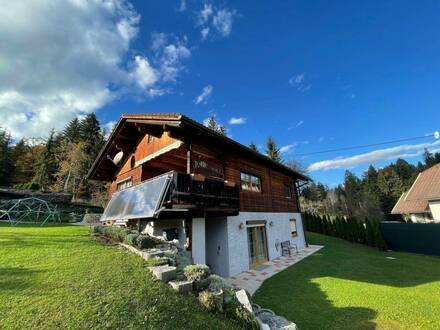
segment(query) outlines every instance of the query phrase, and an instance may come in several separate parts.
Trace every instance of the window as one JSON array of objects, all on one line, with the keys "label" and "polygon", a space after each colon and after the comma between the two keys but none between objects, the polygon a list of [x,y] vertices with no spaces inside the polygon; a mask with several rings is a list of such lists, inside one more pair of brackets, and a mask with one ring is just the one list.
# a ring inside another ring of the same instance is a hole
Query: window
[{"label": "window", "polygon": [[285,184],[284,187],[284,194],[286,198],[292,198],[293,194],[292,193],[292,187],[289,185]]},{"label": "window", "polygon": [[147,143],[150,144],[153,142],[153,138],[155,138],[153,136],[149,134],[147,137]]},{"label": "window", "polygon": [[242,190],[245,190],[257,192],[261,192],[261,179],[257,176],[242,172],[241,173],[241,186]]},{"label": "window", "polygon": [[123,190],[132,186],[132,178],[130,177],[121,181],[117,182],[117,189],[118,191]]},{"label": "window", "polygon": [[297,236],[297,232],[296,219],[290,219],[290,223],[291,235],[292,237],[296,237]]}]

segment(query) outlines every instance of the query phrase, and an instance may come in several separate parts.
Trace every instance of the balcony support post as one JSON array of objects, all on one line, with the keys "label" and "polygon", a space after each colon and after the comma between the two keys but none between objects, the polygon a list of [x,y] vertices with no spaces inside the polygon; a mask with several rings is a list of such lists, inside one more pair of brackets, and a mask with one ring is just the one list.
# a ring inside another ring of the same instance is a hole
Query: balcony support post
[{"label": "balcony support post", "polygon": [[182,250],[187,250],[185,249],[185,245],[187,238],[185,228],[185,219],[181,219],[180,222],[179,226],[178,231],[179,248]]},{"label": "balcony support post", "polygon": [[206,251],[205,222],[205,218],[193,218],[192,221],[192,256],[194,264],[206,264]]},{"label": "balcony support post", "polygon": [[192,154],[192,147],[191,143],[188,143],[187,146],[187,174],[191,174],[191,170]]}]

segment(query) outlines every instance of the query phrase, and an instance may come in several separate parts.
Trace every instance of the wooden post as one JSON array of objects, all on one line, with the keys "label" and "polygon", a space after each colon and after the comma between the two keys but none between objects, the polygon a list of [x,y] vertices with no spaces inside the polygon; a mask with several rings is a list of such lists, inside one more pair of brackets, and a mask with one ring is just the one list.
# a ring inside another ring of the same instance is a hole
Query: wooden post
[{"label": "wooden post", "polygon": [[191,170],[192,154],[191,149],[192,151],[192,147],[191,143],[189,143],[187,149],[187,174],[191,174]]}]

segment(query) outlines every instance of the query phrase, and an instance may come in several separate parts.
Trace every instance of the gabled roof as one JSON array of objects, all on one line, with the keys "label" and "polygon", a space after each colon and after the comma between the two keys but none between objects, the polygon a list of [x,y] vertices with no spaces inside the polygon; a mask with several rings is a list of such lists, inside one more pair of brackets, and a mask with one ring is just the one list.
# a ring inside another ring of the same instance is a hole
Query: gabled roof
[{"label": "gabled roof", "polygon": [[399,200],[394,207],[391,213],[393,214],[414,213],[423,213],[429,211],[429,201],[440,199],[440,164],[437,164],[419,174],[411,188],[401,196]]},{"label": "gabled roof", "polygon": [[114,129],[106,143],[101,150],[88,173],[88,178],[93,179],[111,181],[116,174],[117,168],[109,159],[122,149],[124,150],[124,156],[127,157],[130,153],[125,150],[134,151],[141,138],[147,134],[159,136],[165,131],[170,132],[172,136],[185,142],[190,141],[202,141],[213,145],[224,150],[228,150],[234,151],[263,163],[270,167],[300,180],[311,181],[309,177],[297,172],[286,166],[271,159],[265,155],[255,151],[224,135],[214,131],[199,123],[181,114],[175,113],[167,113],[163,114],[122,114],[120,119]]}]

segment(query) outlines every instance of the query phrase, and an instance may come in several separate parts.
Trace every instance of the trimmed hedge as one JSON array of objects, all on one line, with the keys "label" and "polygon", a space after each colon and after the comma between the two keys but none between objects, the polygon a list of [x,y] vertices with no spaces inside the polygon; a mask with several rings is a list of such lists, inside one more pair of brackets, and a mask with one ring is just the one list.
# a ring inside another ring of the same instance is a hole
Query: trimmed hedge
[{"label": "trimmed hedge", "polygon": [[344,218],[337,217],[332,219],[328,216],[321,216],[309,213],[304,213],[303,216],[305,229],[309,231],[335,237],[341,238],[352,242],[371,246],[383,251],[387,250],[387,247],[381,231],[379,221],[375,220],[365,219],[364,221],[360,221],[354,217]]}]

